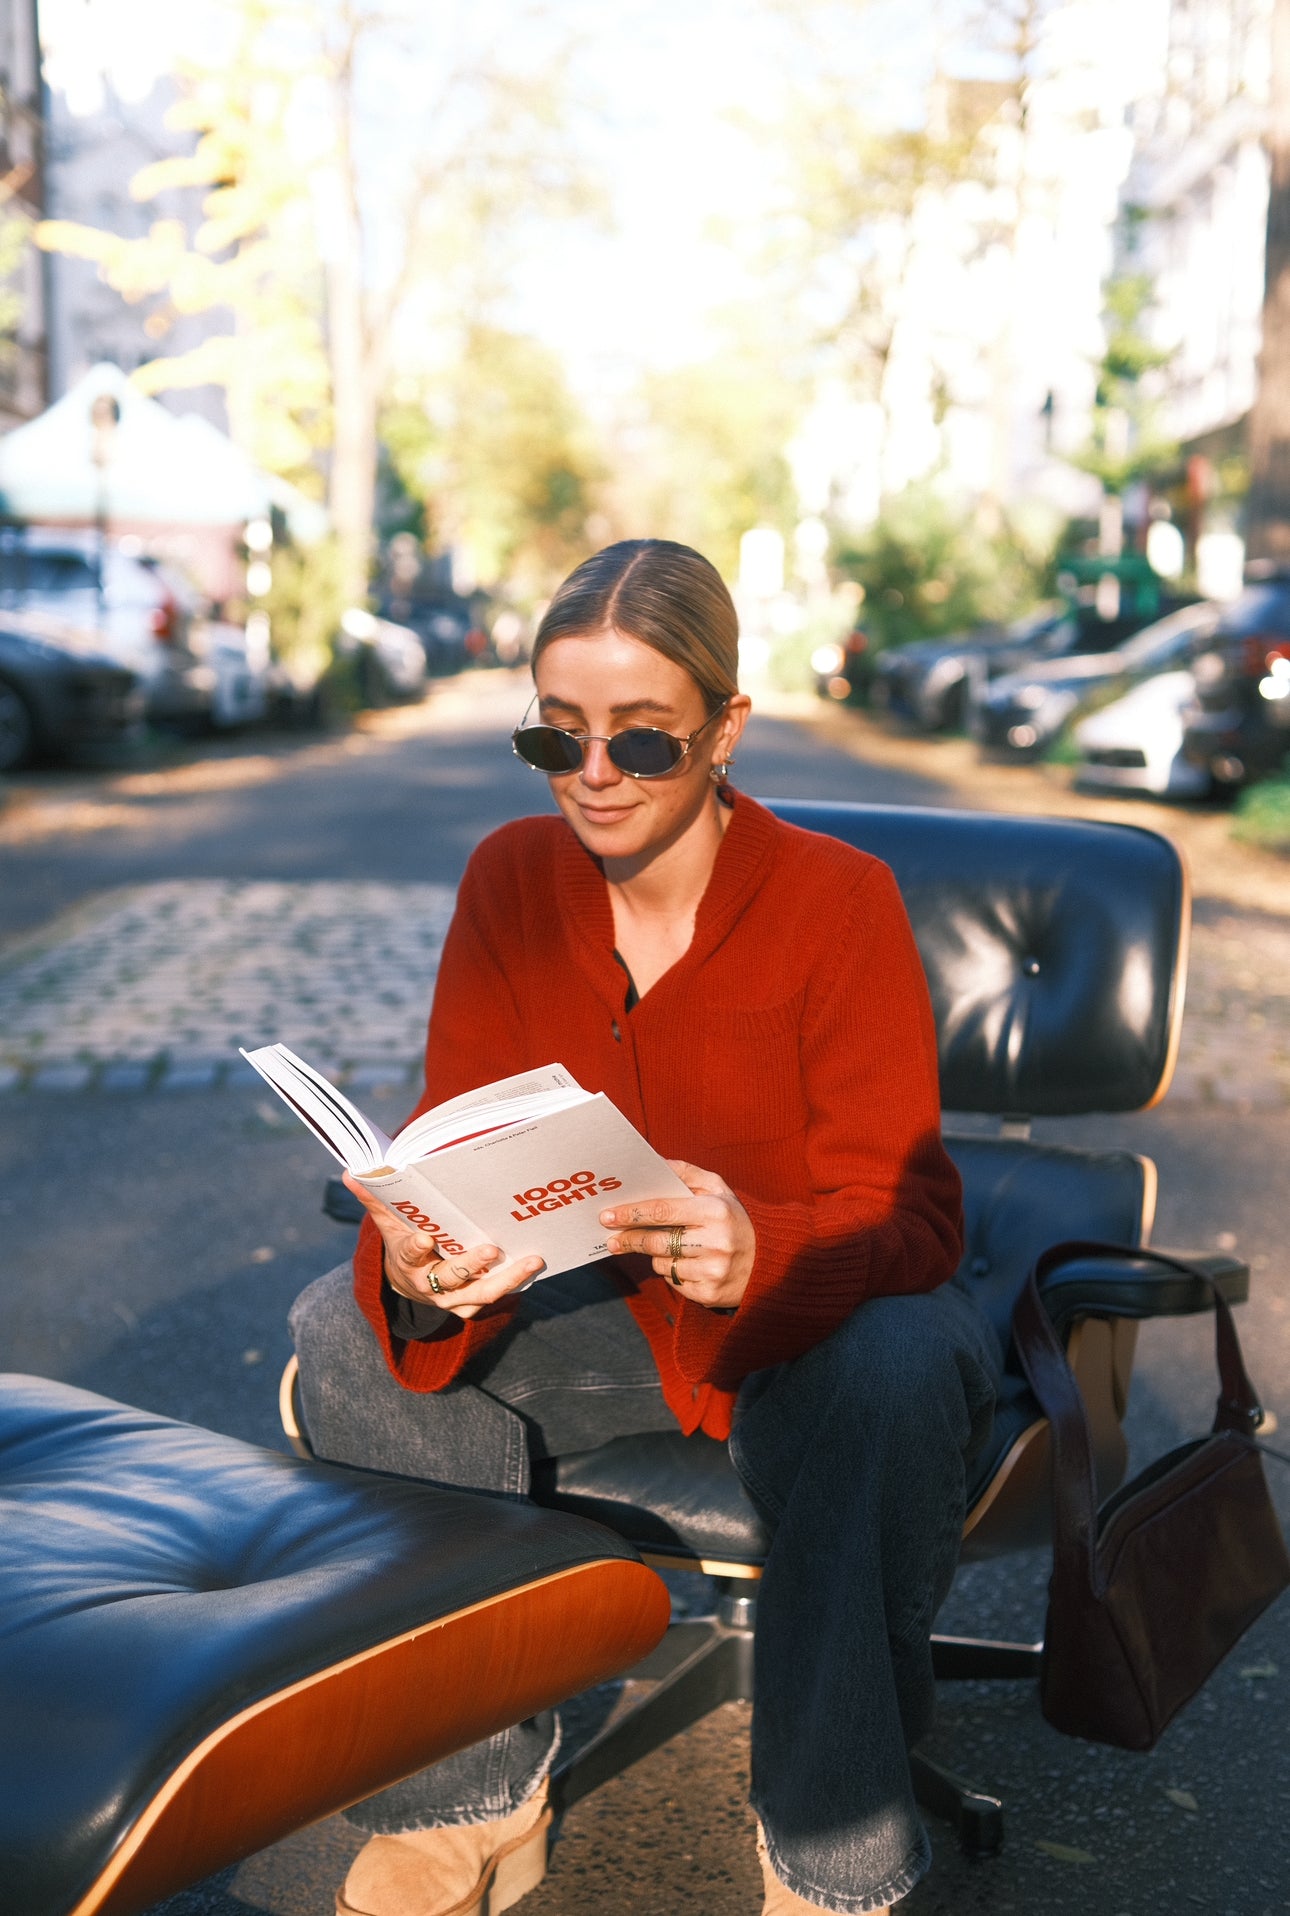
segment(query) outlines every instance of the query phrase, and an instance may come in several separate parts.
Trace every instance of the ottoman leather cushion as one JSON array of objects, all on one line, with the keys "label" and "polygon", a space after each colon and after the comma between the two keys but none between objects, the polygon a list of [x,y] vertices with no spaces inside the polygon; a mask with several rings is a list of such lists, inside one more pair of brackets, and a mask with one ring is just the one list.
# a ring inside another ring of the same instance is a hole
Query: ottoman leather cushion
[{"label": "ottoman leather cushion", "polygon": [[[635,1591],[637,1615],[626,1648],[590,1647],[591,1682],[634,1660],[667,1626],[666,1593],[625,1544],[586,1521],[519,1503],[297,1460],[40,1379],[3,1374],[0,1384],[0,1904],[25,1916],[61,1916],[93,1882],[164,1780],[213,1731],[250,1705],[417,1628],[562,1573],[599,1565]],[[489,1712],[489,1670],[471,1675],[469,1704],[455,1748],[472,1740]],[[536,1672],[517,1715],[559,1699]],[[348,1801],[376,1785],[361,1776]]]}]

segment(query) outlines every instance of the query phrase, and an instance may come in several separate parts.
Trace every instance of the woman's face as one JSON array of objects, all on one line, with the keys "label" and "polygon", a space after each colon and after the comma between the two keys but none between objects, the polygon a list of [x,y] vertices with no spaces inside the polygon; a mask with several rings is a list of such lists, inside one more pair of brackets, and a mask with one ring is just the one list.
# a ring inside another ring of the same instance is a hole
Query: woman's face
[{"label": "woman's face", "polygon": [[635,779],[617,769],[600,740],[635,727],[655,727],[685,739],[709,718],[698,686],[685,669],[644,643],[611,629],[594,635],[556,639],[540,654],[535,673],[541,722],[592,737],[579,770],[550,776],[549,781],[557,805],[587,850],[604,859],[637,859],[679,840],[712,804],[711,766],[730,756],[745,721],[750,702],[740,694],[698,739],[674,770],[657,779]]}]

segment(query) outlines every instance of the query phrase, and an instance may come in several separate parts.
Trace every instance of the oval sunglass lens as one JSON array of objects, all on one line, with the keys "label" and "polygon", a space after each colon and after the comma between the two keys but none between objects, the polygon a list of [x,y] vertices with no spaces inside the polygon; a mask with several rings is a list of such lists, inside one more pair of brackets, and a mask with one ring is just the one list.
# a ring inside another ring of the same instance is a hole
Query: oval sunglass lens
[{"label": "oval sunglass lens", "polygon": [[629,775],[640,777],[658,776],[675,767],[681,755],[680,742],[666,731],[650,728],[636,728],[616,735],[608,743],[608,754],[618,768]]},{"label": "oval sunglass lens", "polygon": [[514,734],[517,753],[534,768],[547,773],[561,773],[577,769],[582,759],[582,747],[577,739],[555,727],[535,726],[521,729]]}]

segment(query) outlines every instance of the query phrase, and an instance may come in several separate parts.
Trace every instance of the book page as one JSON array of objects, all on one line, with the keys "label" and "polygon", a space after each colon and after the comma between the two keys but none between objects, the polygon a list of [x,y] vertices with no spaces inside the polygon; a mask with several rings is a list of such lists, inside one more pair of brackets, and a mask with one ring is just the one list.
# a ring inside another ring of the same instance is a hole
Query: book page
[{"label": "book page", "polygon": [[[460,1112],[513,1097],[531,1096],[541,1092],[581,1088],[563,1065],[550,1064],[478,1087],[435,1106],[412,1122],[417,1124],[451,1117]],[[406,1137],[409,1126],[399,1137]]]},{"label": "book page", "polygon": [[490,1133],[585,1102],[591,1096],[570,1080],[567,1088],[540,1090],[525,1096],[506,1096],[470,1104],[454,1112],[431,1111],[422,1115],[405,1128],[391,1146],[391,1162],[399,1166],[421,1161],[435,1153],[478,1135]]},{"label": "book page", "polygon": [[330,1081],[283,1045],[271,1045],[249,1052],[242,1048],[241,1054],[313,1132],[340,1163],[353,1171],[371,1171],[386,1161],[391,1147],[390,1140],[345,1098]]}]

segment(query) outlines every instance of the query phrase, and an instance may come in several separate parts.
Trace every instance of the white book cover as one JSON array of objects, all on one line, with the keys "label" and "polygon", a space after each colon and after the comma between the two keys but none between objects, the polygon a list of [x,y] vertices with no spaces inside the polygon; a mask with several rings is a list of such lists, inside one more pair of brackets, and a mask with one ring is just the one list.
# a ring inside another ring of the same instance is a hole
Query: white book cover
[{"label": "white book cover", "polygon": [[434,1235],[444,1256],[487,1242],[498,1244],[507,1260],[534,1253],[544,1258],[547,1277],[609,1255],[598,1213],[611,1204],[690,1195],[678,1177],[606,1096],[585,1092],[562,1066],[552,1065],[481,1087],[424,1113],[391,1140],[321,1075],[283,1046],[269,1046],[241,1054],[366,1188],[415,1226]]}]

